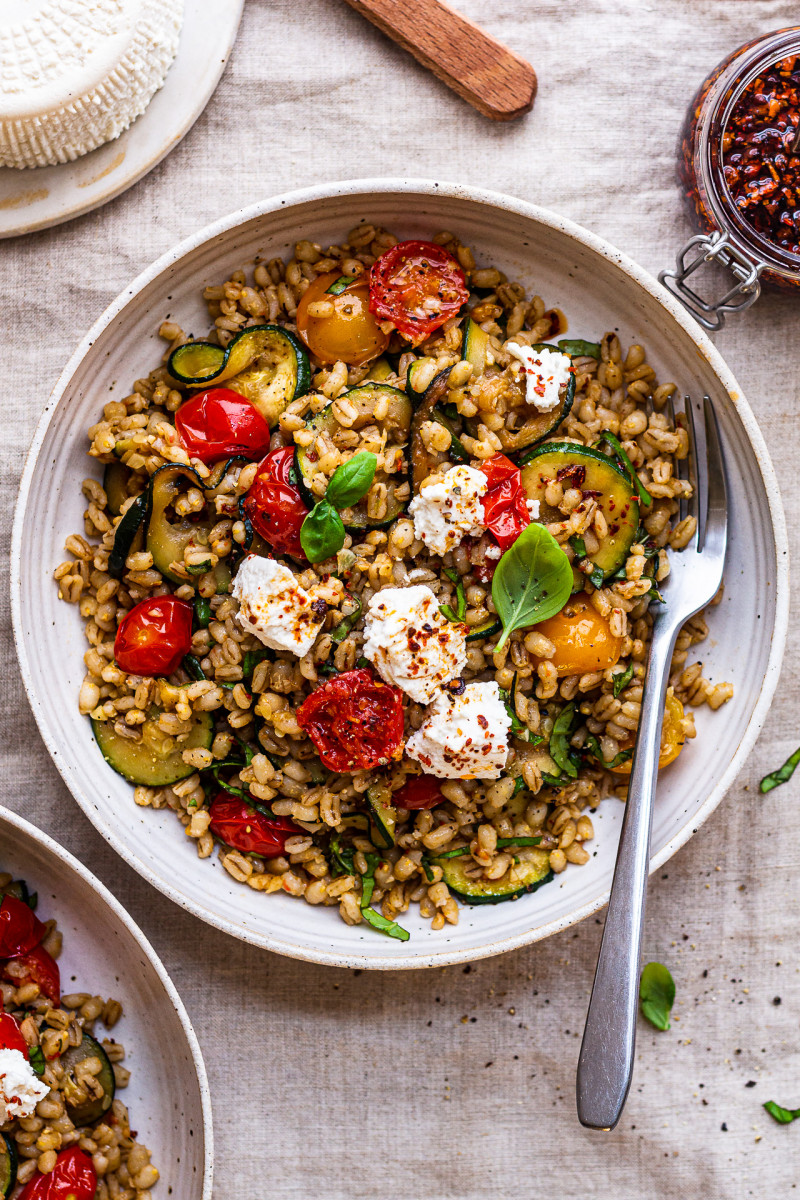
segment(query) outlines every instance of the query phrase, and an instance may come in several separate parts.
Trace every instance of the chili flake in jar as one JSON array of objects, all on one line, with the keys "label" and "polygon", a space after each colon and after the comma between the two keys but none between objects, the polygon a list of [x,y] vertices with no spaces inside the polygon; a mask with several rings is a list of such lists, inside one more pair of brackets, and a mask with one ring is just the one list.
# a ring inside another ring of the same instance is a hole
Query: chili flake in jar
[{"label": "chili flake in jar", "polygon": [[765,239],[793,254],[800,252],[800,105],[800,55],[794,55],[771,64],[747,85],[731,111],[722,137],[722,173],[731,198],[744,219]]}]

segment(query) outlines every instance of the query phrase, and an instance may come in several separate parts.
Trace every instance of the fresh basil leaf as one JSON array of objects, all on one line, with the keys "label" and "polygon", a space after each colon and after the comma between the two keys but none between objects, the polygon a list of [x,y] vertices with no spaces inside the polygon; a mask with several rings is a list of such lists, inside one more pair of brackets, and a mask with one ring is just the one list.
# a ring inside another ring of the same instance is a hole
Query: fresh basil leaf
[{"label": "fresh basil leaf", "polygon": [[571,593],[573,580],[572,567],[565,553],[544,526],[534,522],[525,528],[514,543],[500,558],[492,580],[492,595],[495,607],[503,625],[503,633],[495,649],[501,649],[515,629],[532,626],[554,615],[563,608]]},{"label": "fresh basil leaf", "polygon": [[628,474],[631,482],[637,492],[640,504],[649,508],[653,503],[652,498],[639,479],[638,474],[616,435],[604,430],[597,445],[608,444]]},{"label": "fresh basil leaf", "polygon": [[541,844],[542,840],[542,836],[529,837],[525,836],[520,837],[498,838],[496,844],[497,848],[499,849],[514,845],[517,846],[537,846]]},{"label": "fresh basil leaf", "polygon": [[586,548],[584,538],[574,535],[569,538],[569,543],[578,558],[586,558]]},{"label": "fresh basil leaf", "polygon": [[788,1109],[781,1106],[772,1101],[768,1101],[763,1104],[764,1108],[773,1119],[780,1124],[789,1124],[800,1117],[800,1109]]},{"label": "fresh basil leaf", "polygon": [[28,894],[26,901],[29,908],[34,911],[36,910],[38,903],[38,892],[33,892]]},{"label": "fresh basil leaf", "polygon": [[786,761],[781,767],[765,776],[760,782],[759,786],[761,793],[766,793],[786,782],[791,778],[795,770],[800,763],[800,748],[798,748]]},{"label": "fresh basil leaf", "polygon": [[632,661],[623,672],[614,675],[613,680],[613,696],[616,698],[630,683],[634,673],[634,664]]},{"label": "fresh basil leaf", "polygon": [[361,614],[363,606],[359,597],[355,597],[346,592],[345,598],[356,604],[356,608],[350,613],[344,616],[340,622],[330,634],[331,640],[336,643],[341,642],[353,628],[357,622]]},{"label": "fresh basil leaf", "polygon": [[315,563],[322,561],[337,553],[344,543],[345,531],[341,518],[332,504],[325,499],[319,502],[309,513],[304,520],[300,532],[300,538],[302,549],[310,562]]},{"label": "fresh basil leaf", "polygon": [[29,1047],[28,1055],[30,1064],[36,1075],[42,1077],[46,1068],[46,1062],[42,1048],[38,1046]]},{"label": "fresh basil leaf", "polygon": [[670,1028],[669,1016],[675,999],[675,984],[670,972],[664,965],[657,962],[651,962],[646,964],[642,971],[640,983],[640,996],[642,1015],[657,1029],[664,1032]]},{"label": "fresh basil leaf", "polygon": [[373,481],[377,465],[377,456],[369,451],[362,451],[338,467],[334,472],[328,484],[325,497],[328,503],[339,510],[350,507],[358,502],[369,490]]},{"label": "fresh basil leaf", "polygon": [[206,680],[206,676],[197,657],[192,655],[186,655],[181,662],[186,672],[196,681]]},{"label": "fresh basil leaf", "polygon": [[395,921],[389,920],[372,908],[368,907],[361,910],[363,919],[374,928],[397,940],[404,942],[410,940],[410,933]]},{"label": "fresh basil leaf", "polygon": [[572,751],[568,741],[576,715],[574,702],[567,705],[559,714],[554,723],[549,742],[549,753],[556,764],[562,771],[572,778],[577,778],[578,768],[573,759]]},{"label": "fresh basil leaf", "polygon": [[560,339],[557,344],[559,350],[571,356],[585,356],[592,357],[599,360],[601,355],[601,349],[600,344],[579,339]]}]

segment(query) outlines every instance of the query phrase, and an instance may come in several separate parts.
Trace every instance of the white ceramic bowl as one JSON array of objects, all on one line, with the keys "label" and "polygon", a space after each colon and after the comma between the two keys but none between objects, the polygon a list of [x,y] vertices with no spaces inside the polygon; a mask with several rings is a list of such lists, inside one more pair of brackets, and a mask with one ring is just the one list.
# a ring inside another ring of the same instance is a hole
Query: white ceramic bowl
[{"label": "white ceramic bowl", "polygon": [[130,1110],[131,1121],[161,1174],[156,1194],[176,1200],[212,1200],[213,1140],[210,1096],[204,1064],[194,1031],[180,997],[151,945],[126,911],[97,878],[51,838],[20,817],[0,805],[0,869],[26,881],[39,896],[38,915],[43,919],[55,918],[63,935],[63,950],[59,963],[64,991],[82,990],[121,1000],[124,1012],[113,1034],[126,1048],[125,1066],[131,1070],[130,1085],[118,1094]]},{"label": "white ceramic bowl", "polygon": [[712,812],[738,773],[763,721],[776,684],[787,624],[787,545],[777,482],[755,419],[728,368],[705,335],[670,295],[629,259],[590,233],[548,211],[493,193],[422,181],[376,180],[330,185],[288,194],[234,214],[191,237],[144,272],[106,311],[70,360],[43,414],[26,464],[14,526],[12,568],[14,626],[22,673],[42,735],[69,788],[96,827],[132,866],[167,895],[204,920],[244,940],[290,955],[329,964],[390,968],[441,965],[490,955],[540,939],[599,909],[608,897],[622,807],[615,799],[600,806],[593,858],[528,898],[494,907],[462,908],[459,925],[435,933],[413,913],[404,917],[412,938],[401,944],[364,927],[348,928],[333,910],[314,908],[283,895],[262,898],[232,881],[215,858],[201,863],[172,813],[136,809],[129,785],[106,765],[94,745],[89,723],[78,715],[77,698],[85,643],[77,610],[58,601],[52,575],[68,532],[82,529],[81,479],[98,470],[86,456],[85,431],[111,395],[117,396],[160,361],[163,350],[156,331],[166,313],[197,334],[209,327],[200,290],[258,255],[290,257],[293,242],[302,236],[328,245],[362,219],[379,222],[404,237],[427,237],[444,228],[456,231],[484,264],[495,264],[568,314],[572,334],[593,338],[614,327],[624,342],[642,341],[662,380],[675,379],[682,392],[712,395],[720,418],[730,475],[731,529],[726,596],[713,615],[711,637],[701,650],[707,676],[735,682],[735,697],[720,713],[698,712],[699,737],[661,779],[652,837],[653,869],[668,859]]}]

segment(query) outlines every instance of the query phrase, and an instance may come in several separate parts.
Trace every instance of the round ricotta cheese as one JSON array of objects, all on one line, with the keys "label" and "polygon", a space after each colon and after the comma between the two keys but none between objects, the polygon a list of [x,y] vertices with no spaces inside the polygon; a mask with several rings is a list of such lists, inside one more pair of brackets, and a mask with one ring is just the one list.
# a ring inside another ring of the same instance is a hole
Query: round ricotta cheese
[{"label": "round ricotta cheese", "polygon": [[59,164],[73,160],[116,138],[142,113],[164,81],[177,52],[183,13],[183,0],[22,0],[0,0],[0,166],[20,168]]}]

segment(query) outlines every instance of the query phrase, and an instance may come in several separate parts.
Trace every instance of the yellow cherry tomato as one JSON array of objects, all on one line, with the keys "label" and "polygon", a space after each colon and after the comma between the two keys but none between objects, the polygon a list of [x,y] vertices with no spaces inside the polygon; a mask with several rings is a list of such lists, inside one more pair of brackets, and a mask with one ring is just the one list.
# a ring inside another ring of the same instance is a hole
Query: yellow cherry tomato
[{"label": "yellow cherry tomato", "polygon": [[535,628],[557,646],[553,661],[559,677],[601,671],[616,665],[621,653],[623,639],[612,634],[608,621],[598,613],[585,593],[579,593],[571,598],[558,614],[538,624]]},{"label": "yellow cherry tomato", "polygon": [[[682,703],[674,696],[672,688],[669,687],[666,698],[659,759],[659,770],[668,765],[678,757],[686,739],[684,728],[684,709]],[[628,761],[610,769],[616,774],[627,775],[631,773],[632,762]],[[635,741],[631,740],[620,744],[620,749],[631,749]]]},{"label": "yellow cherry tomato", "polygon": [[[329,272],[318,277],[308,288],[298,304],[296,320],[299,335],[318,360],[328,364],[341,361],[353,366],[361,365],[379,356],[388,344],[389,336],[384,333],[369,308],[369,289],[366,277],[359,277],[337,295],[328,294],[328,288],[341,276],[341,272]],[[323,303],[329,310],[325,315],[311,315],[309,308]]]}]

